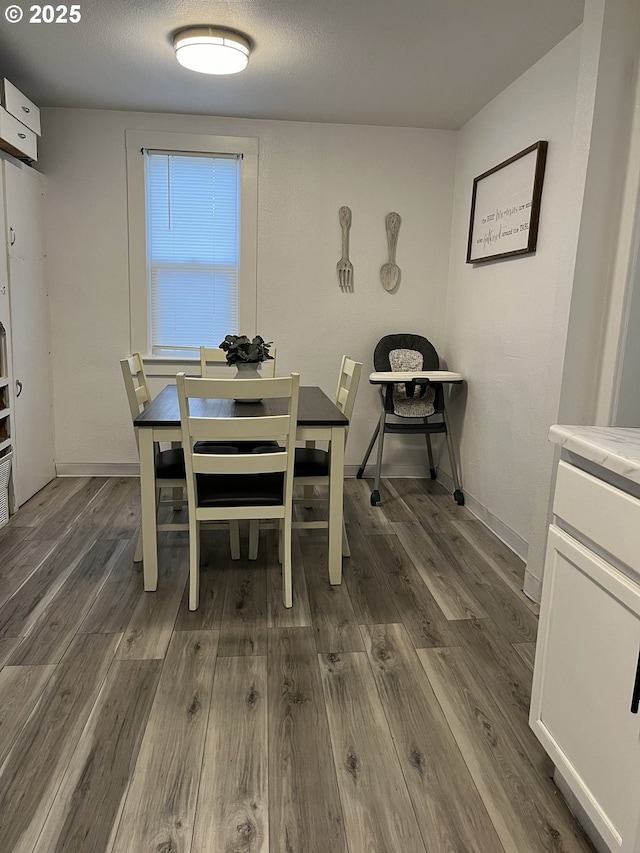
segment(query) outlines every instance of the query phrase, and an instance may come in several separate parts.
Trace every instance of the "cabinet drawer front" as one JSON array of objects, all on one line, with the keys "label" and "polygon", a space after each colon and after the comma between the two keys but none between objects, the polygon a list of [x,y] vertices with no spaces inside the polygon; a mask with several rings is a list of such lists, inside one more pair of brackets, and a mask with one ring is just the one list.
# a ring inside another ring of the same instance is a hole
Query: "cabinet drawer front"
[{"label": "cabinet drawer front", "polygon": [[7,111],[30,129],[39,136],[41,131],[40,122],[40,112],[38,107],[27,98],[9,81],[4,78],[3,83],[4,94],[3,101],[3,105]]},{"label": "cabinet drawer front", "polygon": [[613,556],[636,571],[640,571],[640,500],[563,461],[559,461],[553,509],[555,515]]},{"label": "cabinet drawer front", "polygon": [[16,156],[25,156],[32,160],[37,160],[37,135],[0,107],[0,146]]}]

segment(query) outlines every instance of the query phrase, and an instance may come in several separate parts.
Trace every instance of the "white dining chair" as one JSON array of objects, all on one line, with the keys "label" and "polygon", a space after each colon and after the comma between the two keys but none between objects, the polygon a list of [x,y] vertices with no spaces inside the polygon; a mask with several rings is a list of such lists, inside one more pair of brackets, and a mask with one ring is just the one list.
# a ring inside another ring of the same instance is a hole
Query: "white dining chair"
[{"label": "white dining chair", "polygon": [[[302,486],[304,490],[302,498],[294,498],[294,503],[310,507],[319,502],[326,503],[325,499],[316,498],[314,494],[315,487],[320,486],[329,487],[329,451],[315,447],[315,442],[307,442],[307,446],[296,448],[294,467],[294,486]],[[345,355],[342,359],[338,379],[335,401],[336,406],[350,419],[353,411],[363,365]],[[294,528],[328,528],[328,521],[297,520],[293,522]],[[343,556],[350,557],[350,551],[345,524],[343,519],[342,546]]]},{"label": "white dining chair", "polygon": [[[277,521],[279,529],[279,558],[282,565],[283,599],[285,608],[292,607],[291,528],[292,518],[293,476],[299,385],[299,374],[292,374],[288,377],[244,380],[205,378],[190,378],[181,373],[177,377],[177,385],[187,480],[190,552],[189,565],[189,608],[194,611],[199,605],[200,526],[204,522],[271,519]],[[213,399],[234,400],[253,399],[259,396],[264,402],[279,398],[288,401],[284,414],[253,414],[249,417],[225,417],[205,416],[197,405],[198,401]],[[239,440],[262,443],[266,450],[229,455],[219,452],[219,445]],[[278,447],[270,446],[270,442],[278,443]],[[210,443],[202,449],[203,442]]]},{"label": "white dining chair", "polygon": [[[155,466],[157,497],[156,504],[156,514],[162,506],[172,505],[175,511],[185,505],[186,473],[182,448],[174,448],[162,451],[157,443],[155,449]],[[130,357],[120,360],[120,364],[132,420],[136,418],[152,400],[142,358],[139,353],[133,353]],[[188,530],[188,524],[181,522],[167,522],[157,525],[158,530]],[[135,563],[142,561],[142,540],[139,532],[134,558]],[[172,489],[172,496],[170,500],[161,497],[164,489]],[[138,445],[138,431],[134,428],[136,442]]]}]

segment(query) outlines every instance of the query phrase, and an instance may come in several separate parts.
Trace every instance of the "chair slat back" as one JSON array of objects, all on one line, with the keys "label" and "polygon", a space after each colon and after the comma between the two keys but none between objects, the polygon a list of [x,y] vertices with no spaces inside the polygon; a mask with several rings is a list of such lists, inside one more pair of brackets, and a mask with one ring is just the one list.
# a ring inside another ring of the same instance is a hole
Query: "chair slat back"
[{"label": "chair slat back", "polygon": [[[176,376],[187,472],[188,478],[196,473],[219,474],[255,474],[279,471],[287,473],[287,488],[292,488],[294,453],[298,402],[299,374],[293,374],[289,377],[251,380],[236,379],[190,378],[181,373]],[[203,416],[198,410],[198,401],[209,399],[253,399],[258,396],[264,399],[288,399],[288,410],[286,414],[274,415],[253,415],[235,418]],[[282,442],[283,447],[275,452],[240,454],[217,453],[215,444],[207,447],[205,452],[195,452],[195,444],[199,441],[224,443],[239,440],[248,440],[270,442],[275,441]]]},{"label": "chair slat back", "polygon": [[[212,378],[221,377],[220,368],[229,368],[226,358],[226,352],[219,348],[200,347],[200,355],[201,377],[206,378]],[[262,363],[260,368],[261,376],[271,378],[275,376],[276,354],[276,347],[271,347],[269,351],[273,358]]]},{"label": "chair slat back", "polygon": [[345,415],[350,420],[352,414],[360,379],[362,368],[362,363],[357,362],[345,355],[342,359],[339,375],[335,401],[337,406]]},{"label": "chair slat back", "polygon": [[130,357],[120,360],[120,363],[132,419],[138,416],[143,409],[149,404],[152,398],[149,389],[142,359],[139,353],[134,353]]}]

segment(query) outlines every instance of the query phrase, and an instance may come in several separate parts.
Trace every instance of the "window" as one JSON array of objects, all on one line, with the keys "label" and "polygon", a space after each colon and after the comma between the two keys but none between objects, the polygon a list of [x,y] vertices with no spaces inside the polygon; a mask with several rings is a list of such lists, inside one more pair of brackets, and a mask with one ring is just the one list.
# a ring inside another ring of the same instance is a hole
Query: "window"
[{"label": "window", "polygon": [[127,131],[130,252],[131,349],[152,357],[178,360],[195,355],[200,345],[217,346],[227,333],[255,334],[255,270],[257,199],[257,140],[250,139]]}]

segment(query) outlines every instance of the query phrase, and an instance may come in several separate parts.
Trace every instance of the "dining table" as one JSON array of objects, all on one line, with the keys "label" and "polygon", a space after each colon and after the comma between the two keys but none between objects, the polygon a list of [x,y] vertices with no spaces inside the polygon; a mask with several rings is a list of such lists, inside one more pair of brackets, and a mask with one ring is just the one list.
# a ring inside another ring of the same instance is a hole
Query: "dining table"
[{"label": "dining table", "polygon": [[[329,459],[328,531],[328,572],[330,584],[339,585],[342,579],[342,536],[343,514],[344,452],[348,419],[333,401],[318,386],[300,386],[297,418],[296,441],[328,441]],[[158,576],[158,542],[155,467],[155,444],[160,441],[180,445],[182,438],[179,406],[176,384],[170,384],[165,387],[133,421],[138,434],[141,495],[141,525],[144,591],[157,590]],[[288,400],[270,399],[255,403],[237,402],[231,399],[204,399],[192,402],[192,411],[200,416],[225,418],[283,414],[287,411]]]}]

